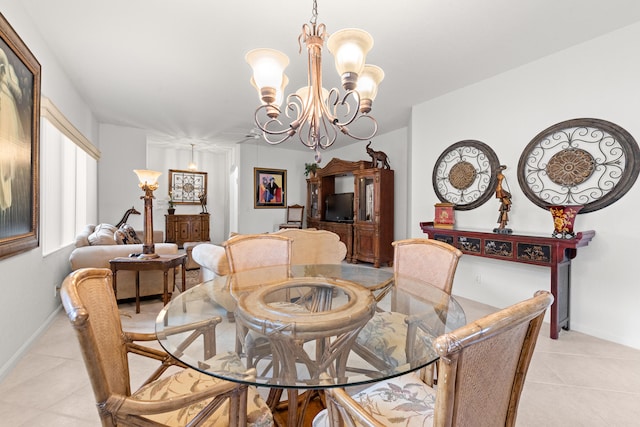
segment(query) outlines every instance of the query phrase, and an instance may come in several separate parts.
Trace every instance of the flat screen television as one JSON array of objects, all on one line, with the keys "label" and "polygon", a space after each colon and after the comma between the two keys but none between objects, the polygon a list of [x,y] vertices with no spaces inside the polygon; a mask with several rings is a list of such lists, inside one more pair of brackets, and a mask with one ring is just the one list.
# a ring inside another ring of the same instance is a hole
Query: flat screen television
[{"label": "flat screen television", "polygon": [[335,222],[353,222],[354,216],[354,193],[339,193],[337,194],[332,194],[327,196],[325,202],[325,220]]}]

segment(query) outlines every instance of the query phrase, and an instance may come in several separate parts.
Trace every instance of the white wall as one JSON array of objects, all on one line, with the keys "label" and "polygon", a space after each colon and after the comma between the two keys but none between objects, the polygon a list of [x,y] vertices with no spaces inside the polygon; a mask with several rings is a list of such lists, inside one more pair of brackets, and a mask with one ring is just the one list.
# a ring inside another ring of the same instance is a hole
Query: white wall
[{"label": "white wall", "polygon": [[[541,131],[555,123],[574,118],[589,117],[604,119],[619,125],[640,139],[640,57],[636,46],[640,36],[640,24],[636,24],[414,107],[412,114],[411,139],[411,179],[413,183],[430,183],[435,160],[449,145],[464,139],[477,139],[490,145],[508,168],[505,172],[514,199],[508,226],[516,232],[550,233],[552,229],[550,214],[529,201],[519,188],[516,171],[520,155],[531,139]],[[580,248],[572,266],[571,325],[572,329],[640,349],[640,309],[640,288],[635,277],[636,240],[640,229],[636,220],[640,199],[637,183],[622,199],[605,209],[578,216],[576,230],[595,229],[596,236],[588,247]],[[454,286],[454,293],[499,307],[530,297],[536,289],[549,289],[549,270],[545,268],[465,256],[460,263]],[[495,226],[499,204],[495,199],[474,210],[456,213],[456,222],[460,228],[471,227],[490,230]],[[430,185],[414,185],[410,195],[412,202],[410,224],[433,220],[433,205],[438,201]],[[424,236],[420,231],[412,229],[412,236]]]},{"label": "white wall", "polygon": [[[194,158],[198,172],[207,172],[207,210],[210,215],[210,240],[220,242],[226,239],[229,233],[229,172],[231,168],[231,150],[217,152],[201,151],[195,151]],[[169,169],[186,170],[191,159],[191,148],[178,148],[166,146],[148,145],[147,152],[148,156],[148,169],[163,171],[159,179],[160,187],[154,192],[155,198],[153,215],[155,230],[165,230],[165,216],[168,206],[168,192],[170,187],[168,173]],[[203,211],[201,205],[176,205],[176,214],[197,214]]]},{"label": "white wall", "polygon": [[[147,169],[146,138],[146,132],[140,129],[102,124],[99,128],[100,145],[102,154],[98,167],[98,201],[99,223],[117,224],[126,210],[133,206],[142,214],[129,216],[128,223],[138,230],[143,230],[144,201],[139,198],[144,194],[138,186],[138,179],[133,169]],[[158,194],[167,194],[165,183],[164,189],[158,188]],[[167,182],[161,179],[160,184]]]},{"label": "white wall", "polygon": [[[255,192],[253,178],[253,167],[268,169],[283,169],[287,171],[286,188],[286,205],[298,204],[306,205],[306,182],[304,174],[304,164],[313,161],[313,152],[287,149],[286,145],[282,145],[277,148],[270,146],[265,142],[261,141],[257,144],[251,143],[240,144],[241,149],[239,162],[238,229],[229,231],[245,234],[271,232],[278,229],[278,225],[286,221],[286,208],[254,208],[254,202]],[[300,143],[293,140],[282,144],[295,144]]]},{"label": "white wall", "polygon": [[[54,290],[62,281],[69,271],[68,257],[72,247],[66,248],[44,257],[42,255],[42,248],[38,247],[32,250],[0,261],[0,276],[4,302],[0,317],[0,379],[6,374],[37,335],[47,326],[47,322],[60,306],[60,301]],[[93,116],[60,67],[54,55],[31,22],[20,2],[13,0],[0,0],[0,10],[42,65],[42,95],[51,99],[67,118],[89,139],[95,144],[97,139],[97,125]]]}]

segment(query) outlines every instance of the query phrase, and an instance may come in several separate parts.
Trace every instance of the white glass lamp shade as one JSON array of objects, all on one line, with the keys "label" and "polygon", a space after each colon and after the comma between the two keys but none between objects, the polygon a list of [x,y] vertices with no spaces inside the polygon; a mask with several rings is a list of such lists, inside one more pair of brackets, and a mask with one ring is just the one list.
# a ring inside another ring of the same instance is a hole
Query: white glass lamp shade
[{"label": "white glass lamp shade", "polygon": [[[296,91],[296,93],[301,99],[303,103],[303,105],[307,105],[309,96],[309,91],[310,87],[309,86],[305,86],[300,88]],[[329,91],[323,87],[321,91],[322,93],[322,102],[326,102],[327,99],[329,95]]]},{"label": "white glass lamp shade", "polygon": [[140,185],[149,185],[151,186],[157,184],[158,178],[162,173],[157,171],[147,170],[134,170],[134,172],[138,177]]},{"label": "white glass lamp shade", "polygon": [[343,81],[343,87],[348,90],[354,89],[358,76],[362,71],[364,67],[366,59],[366,55],[373,46],[373,39],[370,34],[363,30],[357,29],[343,29],[332,34],[327,41],[327,46],[329,50],[334,56],[336,68]]},{"label": "white glass lamp shade", "polygon": [[[283,74],[282,83],[280,88],[276,89],[275,102],[274,100],[271,104],[279,107],[282,103],[284,98],[284,93],[285,89],[289,82],[289,77]],[[258,91],[259,96],[261,96],[260,89],[257,85],[253,76],[250,80],[251,85]],[[262,104],[268,104],[263,100],[261,99]]]},{"label": "white glass lamp shade", "polygon": [[277,90],[282,87],[285,69],[289,63],[288,57],[283,53],[273,49],[260,48],[249,51],[245,57],[247,63],[253,68],[253,78],[258,89],[261,95],[261,100],[268,104],[275,102],[276,94]]},{"label": "white glass lamp shade", "polygon": [[358,79],[357,86],[357,90],[362,100],[363,99],[368,99],[372,101],[374,100],[377,94],[379,84],[384,78],[384,72],[380,67],[367,64]]}]

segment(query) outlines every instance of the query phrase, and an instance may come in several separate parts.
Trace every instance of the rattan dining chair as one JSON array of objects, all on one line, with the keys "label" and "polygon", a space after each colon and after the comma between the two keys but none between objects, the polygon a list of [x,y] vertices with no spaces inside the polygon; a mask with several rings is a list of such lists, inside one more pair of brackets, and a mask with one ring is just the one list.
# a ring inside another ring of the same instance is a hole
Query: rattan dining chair
[{"label": "rattan dining chair", "polygon": [[247,234],[234,236],[223,243],[230,271],[232,273],[263,267],[268,267],[280,265],[289,265],[291,258],[291,239],[275,234]]},{"label": "rattan dining chair", "polygon": [[[64,281],[61,288],[61,297],[64,308],[76,333],[93,390],[102,426],[227,426],[268,426],[273,424],[273,418],[269,409],[254,388],[218,379],[185,367],[163,351],[142,345],[140,341],[157,341],[156,335],[151,333],[132,333],[123,331],[112,286],[112,274],[109,268],[87,268],[74,271]],[[185,335],[185,344],[203,334],[205,358],[215,361],[215,326],[221,319],[215,318],[173,331]],[[128,353],[135,354],[157,360],[161,364],[137,391],[131,392]],[[255,374],[255,370],[249,370],[246,377],[249,382]],[[171,367],[181,368],[174,373],[164,372]]]},{"label": "rattan dining chair", "polygon": [[[425,282],[442,290],[450,296],[458,261],[463,254],[460,250],[448,244],[432,239],[414,238],[393,242],[394,250],[394,261],[393,266],[396,286],[401,287]],[[412,351],[414,345],[422,339],[430,340],[445,332],[441,330],[435,331],[418,331],[420,324],[407,322],[406,316],[396,313],[393,306],[387,311],[379,311],[360,333],[354,347],[354,351],[375,367],[382,370],[387,369],[389,365],[396,366],[406,363],[406,353]],[[417,288],[407,290],[419,297],[421,289]],[[400,280],[401,275],[404,278],[412,278],[417,280]]]},{"label": "rattan dining chair", "polygon": [[[223,243],[229,267],[231,273],[243,272],[242,276],[234,276],[233,288],[232,292],[238,294],[244,291],[251,291],[251,287],[262,286],[266,283],[273,283],[288,278],[291,255],[291,239],[274,234],[250,234],[234,236]],[[239,354],[243,348],[247,357],[247,367],[253,367],[266,355],[271,355],[268,341],[263,337],[249,331],[239,325],[237,328],[238,336],[236,349]],[[283,266],[282,269],[269,270],[269,277],[265,277],[265,271],[259,268]],[[251,273],[251,269],[256,271],[255,278]]]},{"label": "rattan dining chair", "polygon": [[435,341],[435,348],[439,354],[438,369],[439,382],[436,389],[426,385],[416,373],[408,374],[393,379],[382,381],[352,395],[340,388],[326,388],[327,409],[318,414],[313,423],[313,427],[348,425],[379,427],[392,425],[413,426],[514,426],[519,402],[525,379],[546,310],[553,303],[553,296],[547,291],[537,291],[534,297],[491,314],[449,333],[439,336]]}]

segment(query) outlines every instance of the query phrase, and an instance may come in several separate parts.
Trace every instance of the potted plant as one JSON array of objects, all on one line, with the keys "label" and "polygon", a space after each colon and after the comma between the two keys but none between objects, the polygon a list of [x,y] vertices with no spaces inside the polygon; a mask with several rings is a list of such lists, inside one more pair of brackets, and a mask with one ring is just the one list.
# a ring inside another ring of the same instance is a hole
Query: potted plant
[{"label": "potted plant", "polygon": [[313,178],[314,176],[315,178],[317,167],[318,169],[318,164],[316,163],[305,163],[305,176]]}]

